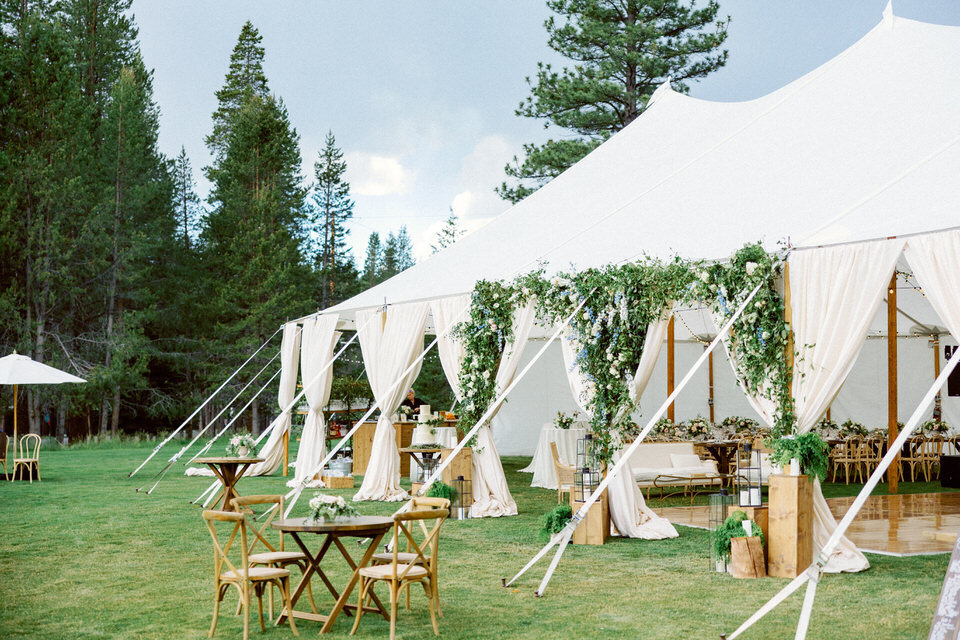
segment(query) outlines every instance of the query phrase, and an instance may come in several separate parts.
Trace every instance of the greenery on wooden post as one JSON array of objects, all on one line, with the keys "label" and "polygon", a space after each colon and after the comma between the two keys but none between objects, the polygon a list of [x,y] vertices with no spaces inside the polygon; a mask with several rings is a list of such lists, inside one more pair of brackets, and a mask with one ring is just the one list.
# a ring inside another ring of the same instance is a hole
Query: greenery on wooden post
[{"label": "greenery on wooden post", "polygon": [[793,436],[782,437],[776,440],[774,452],[771,457],[772,463],[782,466],[788,465],[793,457],[799,461],[803,473],[818,477],[822,482],[826,479],[829,463],[829,447],[816,432],[811,431]]},{"label": "greenery on wooden post", "polygon": [[457,489],[438,480],[433,483],[427,491],[425,495],[428,497],[444,498],[450,501],[451,505],[456,501],[458,494]]},{"label": "greenery on wooden post", "polygon": [[[727,517],[721,526],[711,532],[711,543],[715,557],[729,563],[731,550],[731,539],[737,537],[746,537],[746,532],[742,525],[743,521],[750,519],[744,511],[737,510]],[[761,545],[765,544],[762,528],[754,521],[752,530],[755,537],[759,537]]]}]

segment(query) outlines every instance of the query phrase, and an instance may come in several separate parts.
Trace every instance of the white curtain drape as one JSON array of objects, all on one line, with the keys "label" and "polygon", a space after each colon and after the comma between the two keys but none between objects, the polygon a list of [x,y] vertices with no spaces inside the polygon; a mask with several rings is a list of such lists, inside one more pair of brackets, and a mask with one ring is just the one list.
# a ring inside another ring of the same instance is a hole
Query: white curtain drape
[{"label": "white curtain drape", "polygon": [[[341,335],[336,329],[339,318],[339,314],[327,314],[308,319],[304,322],[301,334],[301,350],[300,363],[302,384],[310,386],[304,386],[304,395],[309,407],[301,437],[295,464],[294,478],[286,484],[292,488],[304,482],[306,487],[322,487],[319,471],[309,478],[307,477],[326,456],[326,427],[323,415],[323,408],[329,400],[333,377],[333,366],[326,367],[333,356],[335,346]],[[323,368],[327,367],[323,374],[319,375]]]},{"label": "white curtain drape", "polygon": [[960,340],[960,229],[935,234],[913,237],[908,240],[905,255],[927,298],[954,338]]},{"label": "white curtain drape", "polygon": [[284,325],[281,349],[281,370],[278,394],[278,402],[281,412],[268,428],[270,435],[258,454],[264,461],[251,466],[245,475],[252,476],[269,475],[282,465],[284,452],[284,435],[290,432],[291,420],[291,412],[287,408],[296,395],[298,372],[300,340],[300,328],[294,321]]},{"label": "white curtain drape", "polygon": [[[792,394],[794,399],[798,434],[811,430],[833,401],[854,364],[865,341],[870,324],[879,307],[904,244],[901,239],[793,252],[789,259],[792,324],[797,352],[792,378]],[[850,540],[843,537],[822,571],[833,573],[863,571],[869,567],[869,562]],[[823,495],[819,480],[814,478],[814,546],[817,554],[838,526]]]},{"label": "white curtain drape", "polygon": [[[363,360],[372,391],[380,409],[380,415],[375,432],[370,459],[360,488],[354,497],[354,501],[369,500],[400,501],[410,497],[400,486],[400,459],[392,417],[419,373],[419,363],[403,375],[423,351],[423,339],[429,307],[429,303],[410,303],[388,307],[385,312],[378,310],[357,311],[356,319]],[[385,313],[381,319],[368,322],[372,314]]]},{"label": "white curtain drape", "polygon": [[[612,524],[623,537],[647,539],[661,539],[678,537],[677,531],[667,519],[657,515],[646,504],[644,498],[628,467],[610,482],[608,490],[608,500]],[[665,337],[669,321],[669,313],[664,313],[658,321],[648,326],[642,355],[630,387],[630,397],[633,402],[641,396],[653,373],[654,367]],[[566,330],[562,340],[562,351],[568,381],[575,400],[582,411],[589,417],[588,403],[592,390],[592,384],[575,364],[576,355],[581,347]],[[613,465],[619,461],[621,453],[617,451],[613,458]]]},{"label": "white curtain drape", "polygon": [[[473,452],[474,477],[472,486],[474,501],[471,513],[472,517],[495,517],[516,515],[518,510],[509,489],[488,421],[488,423],[479,429],[477,436],[477,445]],[[517,369],[535,319],[534,303],[530,302],[514,312],[512,325],[513,331],[513,340],[506,346],[495,377],[496,392],[498,396],[512,381]],[[496,415],[496,411],[490,416],[490,420]]]},{"label": "white curtain drape", "polygon": [[459,323],[469,319],[469,310],[472,298],[468,294],[431,301],[430,306],[438,339],[438,355],[446,378],[458,401],[462,400],[462,393],[459,382],[459,375],[462,368],[462,362],[465,356],[465,350],[461,342],[455,339],[451,334],[452,329]]}]

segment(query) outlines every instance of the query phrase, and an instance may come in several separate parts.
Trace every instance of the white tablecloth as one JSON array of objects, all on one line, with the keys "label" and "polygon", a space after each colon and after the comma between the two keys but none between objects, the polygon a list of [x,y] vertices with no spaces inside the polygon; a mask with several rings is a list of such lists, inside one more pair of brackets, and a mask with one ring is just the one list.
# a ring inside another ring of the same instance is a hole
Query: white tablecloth
[{"label": "white tablecloth", "polygon": [[537,447],[531,464],[520,471],[534,474],[530,486],[551,489],[558,489],[558,482],[553,463],[550,442],[556,442],[561,464],[576,465],[577,441],[585,436],[585,429],[573,427],[565,430],[559,429],[552,423],[545,423],[542,428]]}]

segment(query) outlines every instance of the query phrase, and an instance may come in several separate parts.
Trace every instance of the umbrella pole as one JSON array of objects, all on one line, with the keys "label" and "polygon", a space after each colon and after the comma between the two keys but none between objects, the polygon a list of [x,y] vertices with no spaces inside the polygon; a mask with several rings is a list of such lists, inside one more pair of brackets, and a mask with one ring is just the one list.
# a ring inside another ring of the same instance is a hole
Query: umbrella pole
[{"label": "umbrella pole", "polygon": [[13,442],[14,452],[14,459],[16,459],[17,453],[17,386],[15,383],[13,386],[14,414]]}]

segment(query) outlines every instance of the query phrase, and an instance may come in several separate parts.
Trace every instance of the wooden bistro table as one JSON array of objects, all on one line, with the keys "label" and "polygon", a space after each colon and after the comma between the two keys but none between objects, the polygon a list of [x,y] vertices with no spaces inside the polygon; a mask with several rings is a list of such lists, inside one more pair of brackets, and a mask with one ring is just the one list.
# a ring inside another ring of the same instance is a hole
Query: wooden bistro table
[{"label": "wooden bistro table", "polygon": [[231,500],[240,496],[235,487],[236,484],[250,466],[263,461],[263,458],[255,457],[198,457],[195,462],[208,465],[221,482],[222,486],[221,492],[213,503],[215,506],[220,500],[219,510],[232,511]]},{"label": "wooden bistro table", "polygon": [[[285,607],[276,622],[281,625],[288,615],[305,619],[324,622],[320,633],[328,633],[341,611],[346,609],[349,615],[358,605],[347,603],[358,581],[359,569],[368,565],[385,534],[392,529],[393,521],[392,517],[359,516],[315,522],[308,518],[277,519],[270,525],[290,535],[307,558],[307,565],[300,581],[291,597],[293,611],[288,613]],[[296,604],[314,573],[318,574],[336,601],[332,610],[326,615],[294,610]],[[331,546],[335,546],[345,561],[353,571],[343,591],[339,593],[320,566]],[[371,538],[366,550],[359,562],[355,562],[342,542],[341,538]],[[319,549],[314,555],[300,536],[304,533],[322,534],[323,539]],[[370,592],[376,607],[365,607],[363,611],[379,613],[389,620],[389,614],[376,595]]]}]

